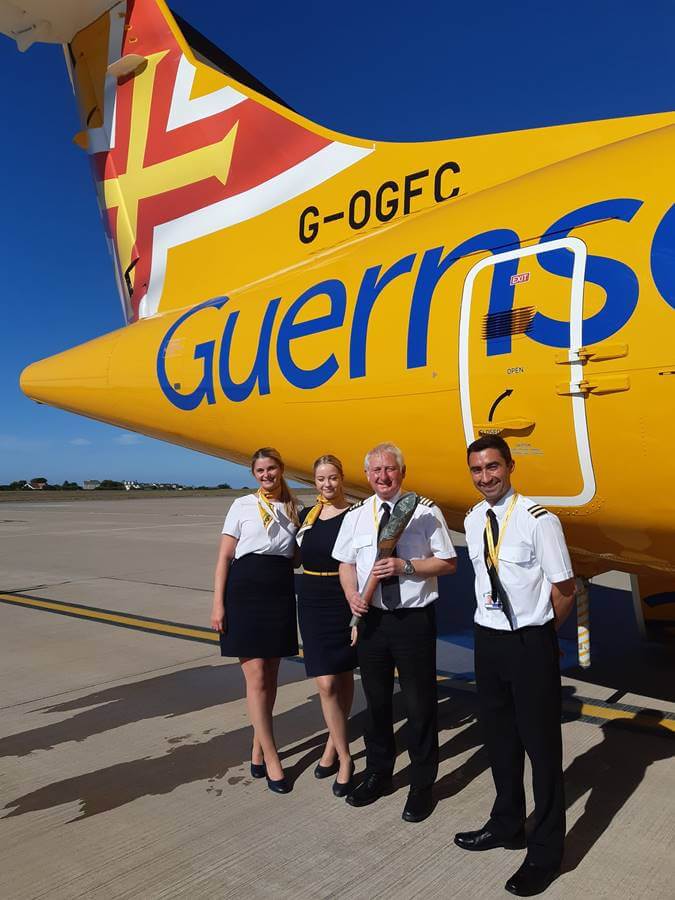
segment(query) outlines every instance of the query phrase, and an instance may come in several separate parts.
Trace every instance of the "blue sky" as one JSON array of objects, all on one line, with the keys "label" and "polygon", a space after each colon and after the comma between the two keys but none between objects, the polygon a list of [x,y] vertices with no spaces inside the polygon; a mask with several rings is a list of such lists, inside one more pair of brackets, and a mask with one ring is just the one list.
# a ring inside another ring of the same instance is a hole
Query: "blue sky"
[{"label": "blue sky", "polygon": [[[300,112],[338,130],[368,138],[419,140],[492,132],[673,109],[672,42],[675,35],[675,6],[670,2],[518,2],[403,2],[387,0],[317,4],[242,3],[173,2],[176,10]],[[0,482],[45,475],[51,481],[116,478],[214,484],[227,481],[237,486],[251,483],[251,475],[243,468],[30,402],[19,391],[18,378],[23,366],[122,326],[123,322],[85,155],[71,143],[79,125],[60,47],[37,45],[21,55],[10,41],[0,35],[0,64],[4,78],[0,101],[3,140],[0,149],[0,188],[3,204],[0,249],[2,272],[2,353],[0,357]]]}]

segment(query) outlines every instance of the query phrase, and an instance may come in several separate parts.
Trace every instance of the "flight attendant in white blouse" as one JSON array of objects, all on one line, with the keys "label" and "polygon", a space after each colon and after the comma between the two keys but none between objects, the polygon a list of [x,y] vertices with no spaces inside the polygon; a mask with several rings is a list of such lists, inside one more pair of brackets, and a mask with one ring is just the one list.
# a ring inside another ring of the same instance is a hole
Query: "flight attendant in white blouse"
[{"label": "flight attendant in white blouse", "polygon": [[279,451],[269,447],[258,449],[251,460],[251,470],[260,487],[257,493],[235,499],[225,519],[216,567],[211,627],[220,633],[221,655],[239,657],[245,679],[248,708],[254,731],[251,767],[253,777],[266,777],[269,789],[277,793],[287,793],[290,789],[283,772],[274,739],[272,714],[277,691],[278,672],[281,657],[296,655],[298,650],[293,563],[296,546],[295,535],[298,528],[298,508],[283,476],[284,466]]}]

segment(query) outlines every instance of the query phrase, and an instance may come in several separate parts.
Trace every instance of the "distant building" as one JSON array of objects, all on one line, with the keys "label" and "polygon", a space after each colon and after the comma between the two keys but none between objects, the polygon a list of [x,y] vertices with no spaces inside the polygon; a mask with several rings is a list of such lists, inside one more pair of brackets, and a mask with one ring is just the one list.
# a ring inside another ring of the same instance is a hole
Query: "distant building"
[{"label": "distant building", "polygon": [[45,479],[41,478],[35,478],[26,483],[26,487],[32,490],[43,490],[47,483]]},{"label": "distant building", "polygon": [[84,490],[94,490],[98,488],[101,484],[100,480],[85,480],[83,483]]},{"label": "distant building", "polygon": [[123,482],[124,487],[127,491],[138,490],[183,490],[183,486],[175,483],[154,483],[139,482],[135,480],[127,480]]}]

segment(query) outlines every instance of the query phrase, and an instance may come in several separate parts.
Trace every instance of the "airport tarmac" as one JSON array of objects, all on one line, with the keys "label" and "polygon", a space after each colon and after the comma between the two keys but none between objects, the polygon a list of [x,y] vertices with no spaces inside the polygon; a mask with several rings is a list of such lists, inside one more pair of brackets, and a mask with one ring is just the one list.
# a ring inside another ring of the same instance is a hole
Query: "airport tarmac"
[{"label": "airport tarmac", "polygon": [[[372,898],[505,898],[504,883],[521,862],[525,851],[463,852],[452,843],[454,832],[483,825],[494,791],[477,724],[470,643],[472,594],[468,560],[462,552],[459,576],[444,582],[438,611],[444,638],[438,643],[441,762],[434,814],[422,824],[406,824],[400,819],[407,791],[407,759],[402,732],[394,792],[369,808],[354,809],[333,797],[328,783],[311,776],[326,735],[315,688],[299,659],[283,661],[275,722],[282,759],[294,788],[288,796],[275,795],[247,772],[251,738],[238,663],[221,659],[207,626],[216,544],[229,500],[222,496],[135,497],[133,502],[42,500],[0,503],[0,897],[7,898]],[[674,648],[657,640],[640,642],[628,594],[603,584],[591,593],[593,667],[584,673],[575,666],[571,626],[566,629],[563,726],[568,810],[567,850],[563,873],[545,895],[552,898],[671,898],[675,893]],[[352,729],[357,771],[363,771],[363,700],[358,682]]]}]

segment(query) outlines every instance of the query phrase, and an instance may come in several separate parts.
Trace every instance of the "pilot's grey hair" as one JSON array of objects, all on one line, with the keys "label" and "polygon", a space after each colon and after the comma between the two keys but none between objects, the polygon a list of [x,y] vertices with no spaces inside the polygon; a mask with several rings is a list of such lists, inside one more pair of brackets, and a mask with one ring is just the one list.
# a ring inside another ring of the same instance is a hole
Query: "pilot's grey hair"
[{"label": "pilot's grey hair", "polygon": [[386,442],[375,445],[365,456],[364,463],[364,468],[367,472],[372,457],[386,453],[393,455],[396,459],[398,465],[401,469],[405,469],[405,462],[403,454],[398,446],[389,442]]}]

